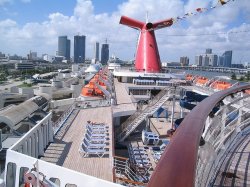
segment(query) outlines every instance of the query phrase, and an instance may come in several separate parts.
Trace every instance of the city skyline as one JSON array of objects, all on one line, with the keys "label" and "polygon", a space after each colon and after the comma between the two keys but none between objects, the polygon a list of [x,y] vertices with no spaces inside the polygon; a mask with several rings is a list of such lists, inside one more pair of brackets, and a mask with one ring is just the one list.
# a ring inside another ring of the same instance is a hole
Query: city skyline
[{"label": "city skyline", "polygon": [[[147,0],[142,5],[142,0],[116,1],[110,1],[108,6],[104,3],[96,0],[90,1],[82,0],[67,2],[64,0],[60,1],[63,6],[58,6],[59,1],[51,2],[50,8],[46,4],[47,0],[38,3],[32,0],[13,1],[0,1],[1,16],[0,25],[1,42],[0,51],[6,54],[15,54],[25,56],[30,50],[37,51],[40,55],[44,53],[53,55],[57,49],[57,40],[58,36],[67,35],[72,40],[74,35],[78,33],[86,36],[86,58],[91,58],[93,55],[93,46],[96,40],[101,44],[108,38],[110,46],[110,54],[114,54],[122,59],[129,60],[133,59],[136,49],[136,42],[138,35],[137,31],[126,28],[119,25],[119,20],[121,15],[126,15],[144,21],[146,12],[148,11],[150,21],[155,21],[171,17],[176,17],[182,15],[186,12],[192,11],[199,7],[210,7],[212,0],[203,1],[179,0],[160,1]],[[207,48],[211,48],[221,54],[225,51],[230,50],[234,51],[232,63],[242,63],[250,60],[250,55],[248,52],[250,45],[246,39],[250,37],[250,32],[240,32],[250,30],[250,24],[248,20],[250,13],[250,3],[246,0],[236,0],[216,9],[212,10],[208,12],[179,22],[171,27],[156,32],[156,37],[162,62],[163,61],[176,61],[182,56],[188,56],[190,59],[190,63],[194,63],[194,56]],[[30,16],[36,7],[40,7],[44,14],[38,15]],[[71,49],[73,49],[73,42],[71,42]]]}]

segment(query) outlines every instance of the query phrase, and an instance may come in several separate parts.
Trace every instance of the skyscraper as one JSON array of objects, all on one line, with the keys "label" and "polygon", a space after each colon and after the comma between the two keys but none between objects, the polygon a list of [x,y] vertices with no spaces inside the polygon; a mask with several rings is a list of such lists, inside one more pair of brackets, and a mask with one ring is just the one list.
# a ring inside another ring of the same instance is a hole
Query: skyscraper
[{"label": "skyscraper", "polygon": [[58,51],[57,55],[62,56],[63,56],[68,60],[70,60],[70,40],[66,38],[68,37],[66,36],[59,36],[58,39]]},{"label": "skyscraper", "polygon": [[107,64],[107,63],[109,59],[109,44],[105,43],[107,44],[102,44],[101,53],[101,63],[103,64]]},{"label": "skyscraper", "polygon": [[209,66],[215,67],[219,65],[217,63],[218,61],[218,56],[214,54],[208,54],[209,60]]},{"label": "skyscraper", "polygon": [[195,56],[195,64],[198,66],[202,66],[202,55],[199,55]]},{"label": "skyscraper", "polygon": [[207,55],[203,55],[205,56],[202,56],[202,66],[209,66],[209,57]]},{"label": "skyscraper", "polygon": [[97,61],[99,61],[99,43],[97,42],[95,42],[94,49],[94,59]]},{"label": "skyscraper", "polygon": [[212,49],[206,49],[206,54],[212,54]]},{"label": "skyscraper", "polygon": [[232,61],[232,51],[225,51],[222,55],[221,57],[223,62],[223,67],[231,67]]},{"label": "skyscraper", "polygon": [[189,58],[187,57],[180,57],[180,62],[181,66],[188,66],[189,64]]},{"label": "skyscraper", "polygon": [[218,66],[218,57],[217,55],[212,53],[212,49],[206,49],[205,54],[198,55],[195,57],[195,61],[196,65],[201,66],[210,66],[214,67]]},{"label": "skyscraper", "polygon": [[85,46],[86,36],[82,35],[83,36],[76,35],[78,36],[74,36],[74,62],[77,63],[84,63],[85,61]]}]

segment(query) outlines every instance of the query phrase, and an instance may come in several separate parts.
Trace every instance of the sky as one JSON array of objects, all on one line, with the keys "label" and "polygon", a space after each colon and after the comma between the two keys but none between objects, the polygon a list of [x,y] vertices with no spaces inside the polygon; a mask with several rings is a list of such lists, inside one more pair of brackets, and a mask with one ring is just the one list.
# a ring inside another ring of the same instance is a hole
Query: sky
[{"label": "sky", "polygon": [[[55,55],[58,45],[58,36],[66,34],[71,41],[71,56],[73,56],[73,37],[78,34],[86,36],[86,57],[93,58],[94,54],[94,42],[104,43],[106,38],[110,46],[110,55],[113,54],[123,60],[130,60],[134,59],[139,31],[119,24],[120,16],[125,15],[145,22],[146,12],[148,12],[150,22],[153,22],[173,17],[182,16],[188,12],[192,12],[201,7],[208,8],[218,3],[218,0],[110,0],[0,0],[0,52],[13,55],[14,54],[25,56],[31,51],[37,52],[39,56],[46,54]],[[176,22],[173,26],[155,31],[160,55],[163,62],[179,61],[181,56],[188,56],[193,64],[195,55],[204,53],[206,48],[212,48],[214,53],[221,56],[225,50],[233,50],[233,63],[239,63],[250,62],[250,0],[233,0],[227,4],[181,21]]]}]

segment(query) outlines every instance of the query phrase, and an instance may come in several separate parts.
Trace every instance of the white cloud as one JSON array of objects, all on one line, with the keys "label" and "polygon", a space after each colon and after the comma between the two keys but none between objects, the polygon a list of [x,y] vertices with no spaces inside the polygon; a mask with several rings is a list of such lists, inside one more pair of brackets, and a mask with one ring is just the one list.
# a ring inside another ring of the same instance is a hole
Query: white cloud
[{"label": "white cloud", "polygon": [[26,3],[30,3],[32,1],[30,0],[21,0],[21,2]]},{"label": "white cloud", "polygon": [[[57,40],[59,35],[67,35],[71,39],[72,49],[73,47],[73,36],[79,33],[87,36],[86,44],[87,46],[86,57],[93,57],[93,42],[98,41],[102,44],[107,37],[110,44],[110,52],[124,59],[131,59],[134,57],[138,32],[128,27],[119,24],[120,15],[126,15],[144,21],[147,10],[149,13],[149,20],[153,22],[167,18],[181,15],[198,7],[209,6],[215,1],[193,0],[189,0],[186,4],[181,0],[129,0],[119,5],[117,11],[110,14],[106,13],[100,14],[94,14],[94,6],[90,0],[78,0],[72,15],[68,16],[58,12],[53,13],[49,15],[46,21],[39,23],[27,23],[21,27],[14,21],[9,19],[0,21],[0,51],[13,54],[14,53],[25,55],[30,50],[39,52],[40,54],[45,53],[54,54],[57,49]],[[189,56],[192,60],[196,54],[203,53],[206,48],[212,48],[215,53],[220,54],[226,50],[234,49],[234,60],[241,59],[243,54],[245,60],[250,61],[249,47],[249,33],[234,33],[235,31],[244,30],[250,30],[250,25],[248,21],[250,16],[250,6],[248,0],[242,0],[233,2],[220,8],[212,10],[208,12],[179,22],[171,27],[156,31],[157,40],[162,61],[178,61],[180,56]],[[229,34],[209,35],[204,35],[219,32],[229,32]],[[240,18],[244,17],[245,23],[238,21],[240,13]],[[183,36],[172,36],[174,35],[185,35]],[[71,55],[73,55],[73,50],[71,50]]]},{"label": "white cloud", "polygon": [[0,6],[4,6],[2,5],[12,2],[12,0],[0,0]]}]

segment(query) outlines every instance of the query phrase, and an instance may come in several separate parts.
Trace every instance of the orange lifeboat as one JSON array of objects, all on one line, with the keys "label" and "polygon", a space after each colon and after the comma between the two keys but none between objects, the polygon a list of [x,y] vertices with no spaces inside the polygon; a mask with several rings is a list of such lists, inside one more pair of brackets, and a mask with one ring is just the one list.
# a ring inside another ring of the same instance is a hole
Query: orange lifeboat
[{"label": "orange lifeboat", "polygon": [[246,90],[245,89],[245,93],[250,94],[250,89]]},{"label": "orange lifeboat", "polygon": [[97,74],[90,80],[90,82],[82,88],[81,95],[84,96],[90,97],[95,96],[104,96],[104,93],[95,85],[98,84],[105,89],[106,89],[106,88],[105,84],[101,81],[99,80],[99,76],[101,75]]},{"label": "orange lifeboat", "polygon": [[187,74],[185,78],[187,81],[192,81],[193,77],[193,75],[189,74]]},{"label": "orange lifeboat", "polygon": [[215,81],[211,87],[216,90],[225,90],[231,87],[233,85],[231,83],[223,81],[216,81],[216,83]]},{"label": "orange lifeboat", "polygon": [[199,76],[201,77],[196,78],[196,85],[201,86],[205,86],[206,83],[208,83],[209,79],[205,77]]}]

